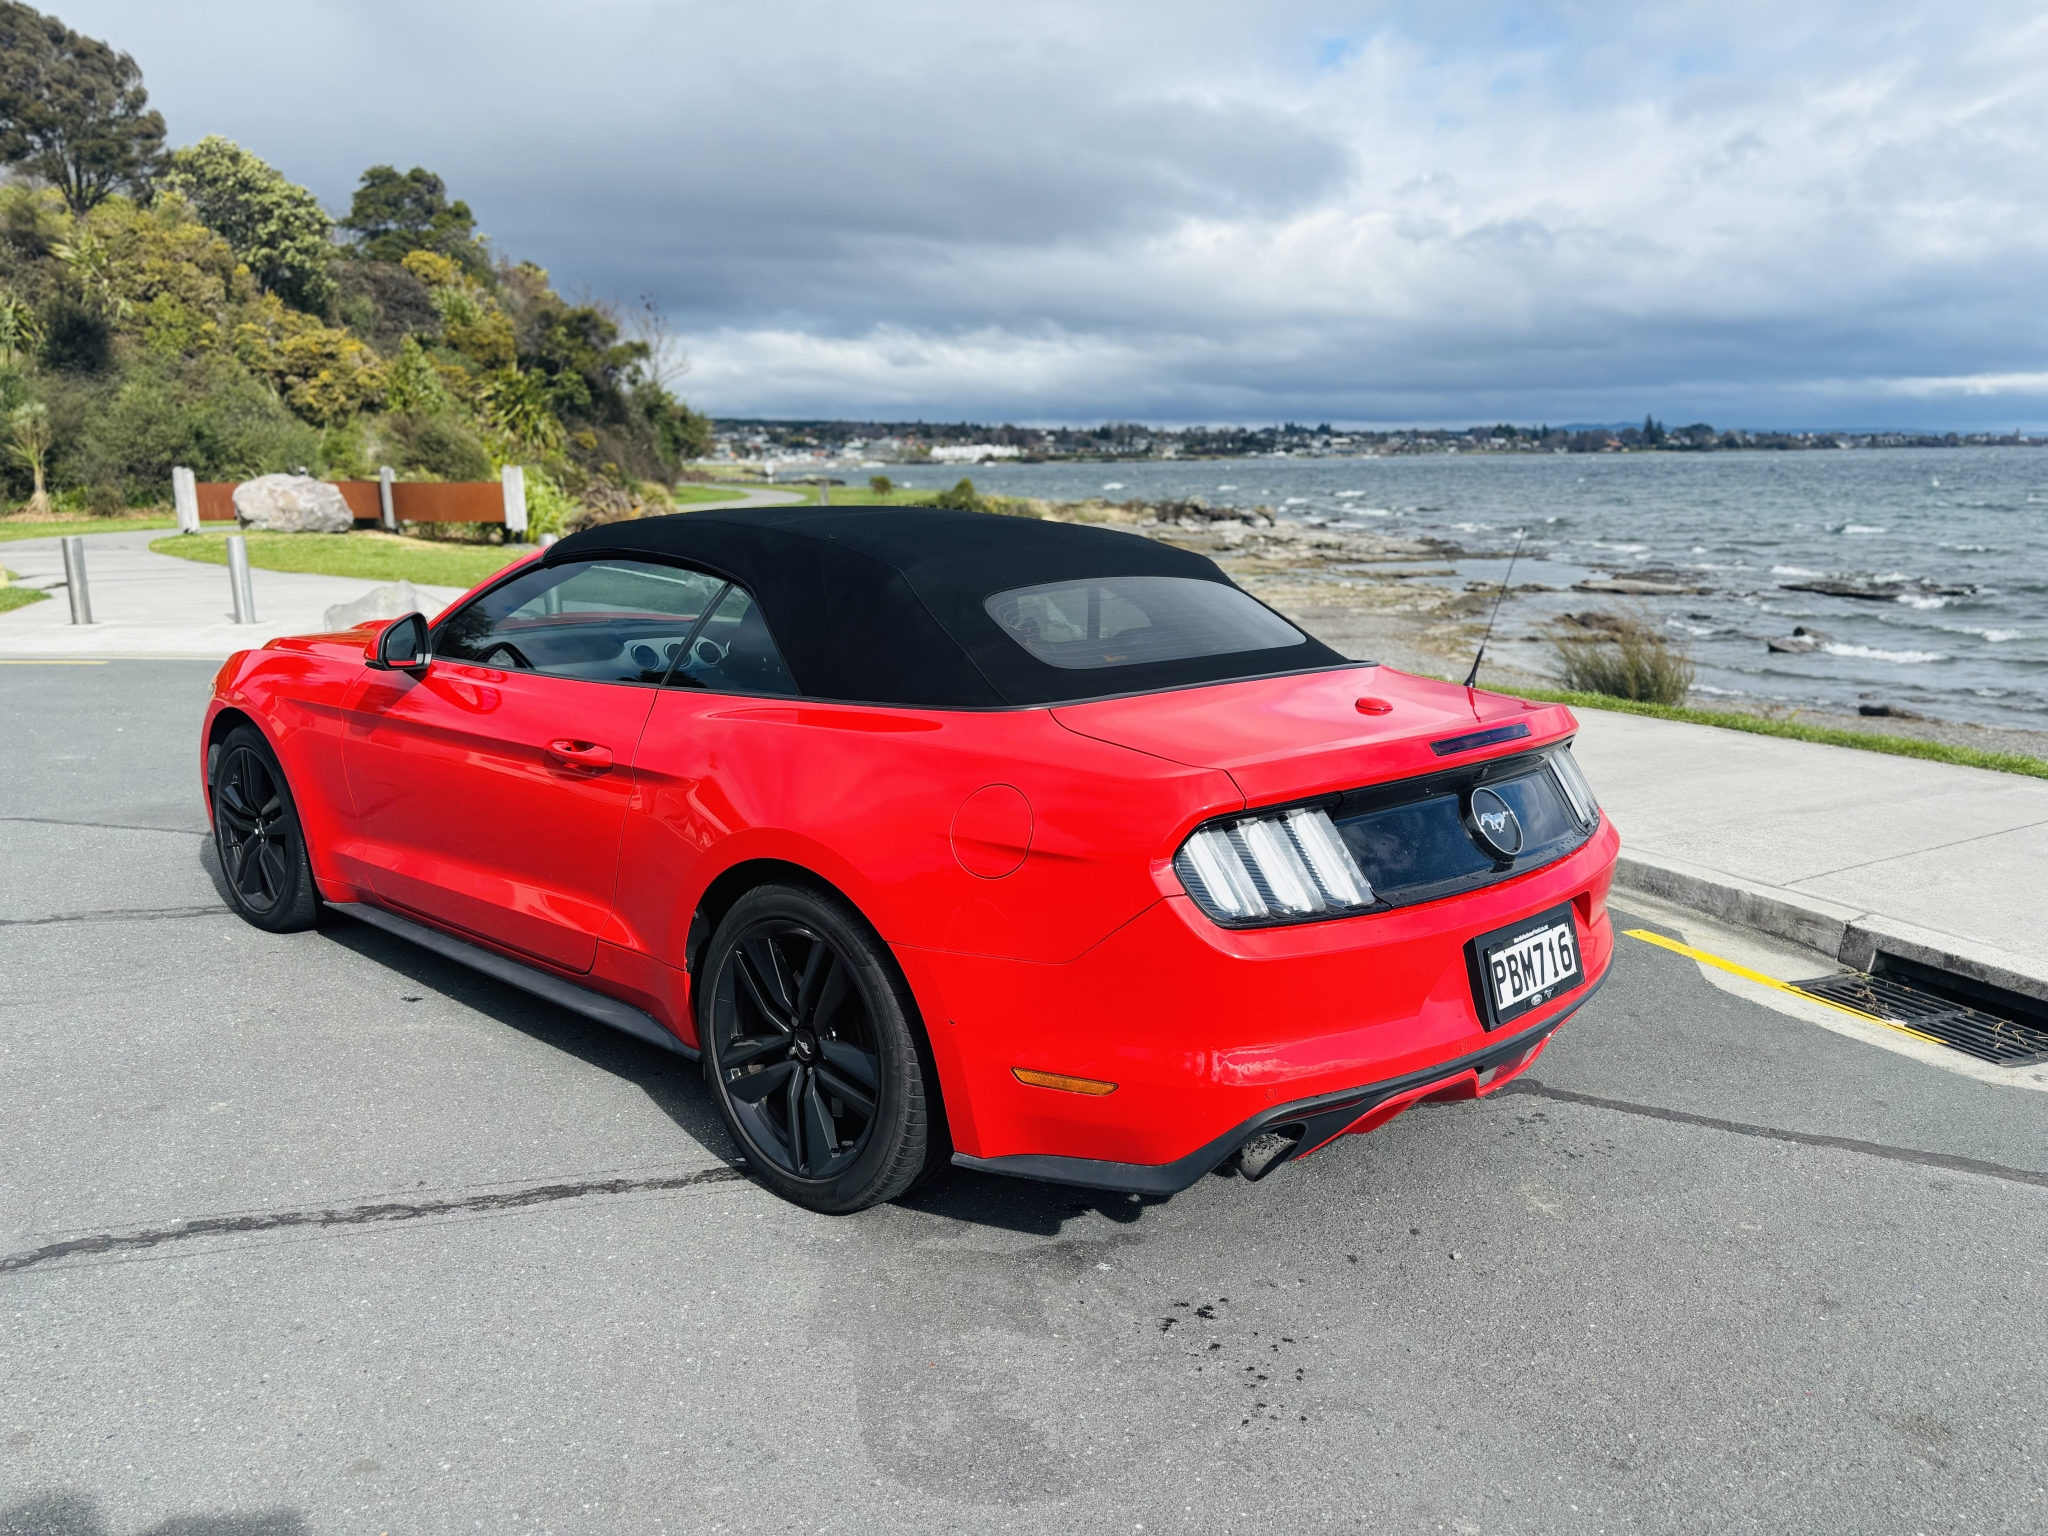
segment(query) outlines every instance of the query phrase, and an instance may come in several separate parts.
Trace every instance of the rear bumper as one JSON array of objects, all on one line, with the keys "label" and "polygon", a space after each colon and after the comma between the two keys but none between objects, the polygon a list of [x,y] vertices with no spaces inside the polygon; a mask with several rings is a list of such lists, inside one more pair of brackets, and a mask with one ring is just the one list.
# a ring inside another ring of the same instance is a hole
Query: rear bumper
[{"label": "rear bumper", "polygon": [[1157,1195],[1177,1194],[1224,1164],[1255,1138],[1277,1132],[1293,1142],[1292,1149],[1266,1165],[1254,1178],[1285,1162],[1304,1157],[1342,1136],[1372,1130],[1418,1103],[1486,1096],[1530,1067],[1559,1027],[1589,999],[1604,977],[1580,990],[1557,1015],[1467,1057],[1385,1081],[1280,1106],[1257,1115],[1172,1163],[1151,1165],[1037,1154],[982,1159],[955,1152],[954,1165],[994,1174],[1115,1191]]},{"label": "rear bumper", "polygon": [[[1609,966],[1615,939],[1605,905],[1619,839],[1607,825],[1563,860],[1517,879],[1437,902],[1325,923],[1265,930],[1225,930],[1208,921],[1186,896],[1165,898],[1072,963],[1050,965],[897,946],[932,1040],[957,1151],[964,1165],[1126,1189],[1181,1189],[1267,1125],[1304,1123],[1300,1150],[1313,1150],[1323,1136],[1318,1107],[1385,1102],[1421,1085],[1442,1096],[1457,1074],[1516,1056],[1582,1005]],[[1491,1034],[1478,1016],[1465,948],[1471,939],[1568,901],[1576,914],[1586,986]],[[1092,1096],[1027,1085],[1013,1074],[1017,1068],[1113,1083],[1114,1092]]]}]

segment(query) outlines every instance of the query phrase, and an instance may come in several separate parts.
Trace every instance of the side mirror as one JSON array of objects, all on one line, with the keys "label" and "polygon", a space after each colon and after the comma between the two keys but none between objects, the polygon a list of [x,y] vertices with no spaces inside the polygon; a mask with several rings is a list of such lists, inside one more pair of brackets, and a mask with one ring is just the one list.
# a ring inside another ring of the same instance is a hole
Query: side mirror
[{"label": "side mirror", "polygon": [[365,658],[366,665],[375,669],[413,671],[424,670],[431,661],[428,625],[422,613],[414,612],[392,621],[379,631]]}]

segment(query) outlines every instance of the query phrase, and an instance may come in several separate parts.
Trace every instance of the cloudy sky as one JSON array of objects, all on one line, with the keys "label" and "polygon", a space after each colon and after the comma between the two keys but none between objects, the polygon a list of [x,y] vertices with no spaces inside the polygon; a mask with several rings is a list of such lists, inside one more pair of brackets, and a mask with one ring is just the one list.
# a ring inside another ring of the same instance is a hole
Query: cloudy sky
[{"label": "cloudy sky", "polygon": [[470,203],[501,253],[547,265],[564,291],[658,299],[688,342],[692,403],[720,415],[1446,424],[1660,418],[1758,426],[2048,427],[2048,8],[2002,0],[1669,0],[1663,4],[1322,3],[1318,0],[1006,0],[727,0],[61,0],[64,20],[135,55],[178,143],[220,132],[259,152],[339,211],[366,164],[427,165]]}]

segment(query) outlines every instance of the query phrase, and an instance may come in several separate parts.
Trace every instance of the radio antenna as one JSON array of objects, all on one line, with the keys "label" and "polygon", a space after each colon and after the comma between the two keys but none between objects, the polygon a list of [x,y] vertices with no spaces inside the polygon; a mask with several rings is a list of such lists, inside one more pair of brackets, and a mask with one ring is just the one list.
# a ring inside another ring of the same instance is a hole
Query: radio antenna
[{"label": "radio antenna", "polygon": [[1470,671],[1463,685],[1469,689],[1475,686],[1487,643],[1490,639],[1501,605],[1505,598],[1515,565],[1522,550],[1526,535],[1526,525],[1518,534],[1518,539],[1505,573],[1484,633]]}]

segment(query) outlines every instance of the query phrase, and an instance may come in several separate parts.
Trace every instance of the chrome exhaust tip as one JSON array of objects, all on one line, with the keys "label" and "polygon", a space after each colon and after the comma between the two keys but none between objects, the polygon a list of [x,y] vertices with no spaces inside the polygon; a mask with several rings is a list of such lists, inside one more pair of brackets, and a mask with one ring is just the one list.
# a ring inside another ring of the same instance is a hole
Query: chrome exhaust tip
[{"label": "chrome exhaust tip", "polygon": [[1256,1182],[1294,1155],[1306,1132],[1306,1125],[1294,1123],[1270,1127],[1249,1138],[1236,1153],[1238,1172],[1249,1181]]}]

